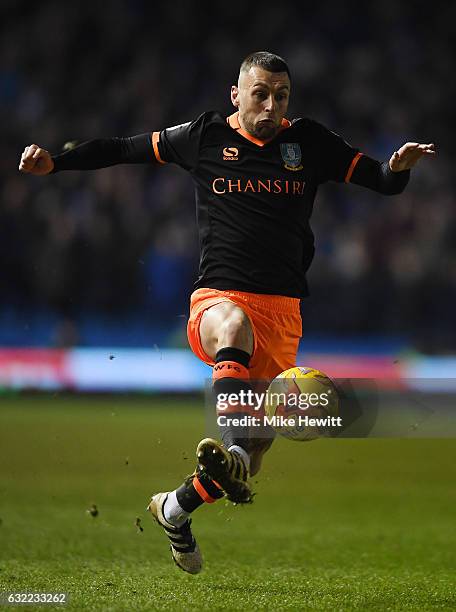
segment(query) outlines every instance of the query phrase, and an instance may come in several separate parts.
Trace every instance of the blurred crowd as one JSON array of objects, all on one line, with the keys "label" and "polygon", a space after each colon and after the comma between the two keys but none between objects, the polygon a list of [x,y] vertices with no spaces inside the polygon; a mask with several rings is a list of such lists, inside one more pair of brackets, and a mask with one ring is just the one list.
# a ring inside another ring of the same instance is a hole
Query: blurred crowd
[{"label": "blurred crowd", "polygon": [[318,250],[309,277],[312,297],[303,303],[304,332],[405,335],[414,347],[427,352],[455,350],[456,332],[453,322],[456,299],[456,239],[454,109],[454,51],[449,42],[456,15],[456,7],[445,1],[412,4],[384,0],[380,3],[337,2],[267,4],[204,2],[151,3],[144,0],[120,0],[65,3],[51,0],[38,3],[4,0],[0,9],[0,103],[2,112],[0,231],[1,276],[0,309],[52,311],[70,325],[85,313],[121,318],[131,313],[155,320],[171,331],[188,309],[188,297],[197,272],[198,252],[193,190],[190,178],[177,167],[121,166],[94,172],[67,172],[44,178],[25,177],[16,171],[23,146],[34,142],[56,154],[68,142],[103,136],[124,136],[155,130],[196,118],[203,110],[216,109],[230,115],[229,88],[236,80],[240,61],[251,51],[267,49],[282,55],[290,65],[293,89],[289,117],[314,117],[374,158],[386,159],[405,141],[436,142],[438,157],[424,160],[414,171],[404,195],[386,198],[354,186],[326,185],[319,190],[312,222]]}]

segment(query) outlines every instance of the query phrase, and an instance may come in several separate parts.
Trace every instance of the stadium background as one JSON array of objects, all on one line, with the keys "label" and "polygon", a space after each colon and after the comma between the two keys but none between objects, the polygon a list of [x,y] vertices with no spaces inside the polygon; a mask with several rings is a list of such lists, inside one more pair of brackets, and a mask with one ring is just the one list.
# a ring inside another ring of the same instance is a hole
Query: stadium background
[{"label": "stadium background", "polygon": [[317,119],[375,158],[386,159],[396,147],[410,139],[437,143],[439,158],[419,164],[404,195],[389,199],[359,188],[328,185],[320,190],[312,222],[318,251],[310,275],[312,297],[304,306],[305,333],[332,335],[395,335],[413,348],[429,353],[456,349],[456,332],[452,321],[456,290],[456,213],[454,205],[454,92],[453,66],[448,40],[455,9],[448,3],[434,3],[431,11],[419,2],[413,12],[393,0],[361,7],[356,2],[336,3],[323,1],[312,7],[278,10],[269,4],[253,15],[249,3],[224,4],[223,19],[216,3],[180,3],[177,11],[173,5],[113,0],[106,12],[104,3],[2,3],[0,91],[2,112],[0,242],[2,262],[0,337],[1,345],[63,345],[186,346],[184,331],[189,295],[198,268],[192,180],[180,169],[131,166],[84,173],[66,173],[43,180],[21,176],[14,170],[25,143],[36,142],[57,153],[67,141],[156,130],[195,118],[207,108],[230,113],[229,88],[236,79],[240,59],[257,46],[274,50],[288,59],[294,77],[290,117],[307,115]]},{"label": "stadium background", "polygon": [[[454,609],[455,440],[324,440],[304,446],[279,440],[268,455],[252,513],[226,506],[203,508],[194,525],[207,562],[207,572],[194,583],[170,569],[165,541],[150,526],[143,510],[148,493],[173,486],[190,471],[195,445],[205,428],[201,396],[133,396],[127,391],[199,391],[210,372],[186,349],[185,328],[189,297],[198,262],[191,179],[178,168],[133,166],[36,178],[18,174],[17,164],[24,145],[35,142],[55,153],[70,141],[156,130],[192,119],[211,107],[230,114],[229,87],[236,79],[240,60],[252,50],[269,49],[287,58],[294,78],[290,117],[308,115],[320,121],[375,158],[386,159],[397,146],[409,140],[437,143],[438,157],[419,164],[404,195],[388,199],[353,186],[326,185],[320,190],[312,222],[318,250],[309,276],[312,296],[304,304],[304,333],[299,361],[338,376],[453,378],[455,365],[456,213],[454,204],[455,114],[454,50],[449,42],[456,14],[452,3],[336,2],[264,4],[207,2],[150,3],[144,0],[30,3],[5,0],[0,5],[0,260],[0,591],[9,589],[69,590],[75,610],[180,609]],[[123,391],[116,395],[63,395],[60,390]],[[16,393],[23,389],[49,390],[43,395]],[[98,518],[86,512],[94,502],[99,510]],[[134,524],[136,515],[141,517],[144,533]]]}]

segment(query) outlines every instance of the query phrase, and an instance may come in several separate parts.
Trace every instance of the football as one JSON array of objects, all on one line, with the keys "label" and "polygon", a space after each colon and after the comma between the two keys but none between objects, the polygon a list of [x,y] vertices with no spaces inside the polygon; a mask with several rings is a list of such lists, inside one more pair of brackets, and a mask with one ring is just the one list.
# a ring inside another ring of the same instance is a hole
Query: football
[{"label": "football", "polygon": [[286,370],[273,379],[267,390],[264,407],[266,423],[271,426],[281,435],[289,439],[299,441],[310,441],[320,437],[327,437],[341,425],[339,413],[339,400],[335,385],[327,375],[320,371],[313,368],[297,366]]}]

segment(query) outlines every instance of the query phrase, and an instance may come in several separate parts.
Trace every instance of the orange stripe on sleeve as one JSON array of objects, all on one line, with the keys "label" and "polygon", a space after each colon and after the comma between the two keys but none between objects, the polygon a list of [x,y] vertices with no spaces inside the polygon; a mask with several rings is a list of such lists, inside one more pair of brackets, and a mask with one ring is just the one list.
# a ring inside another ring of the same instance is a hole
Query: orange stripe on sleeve
[{"label": "orange stripe on sleeve", "polygon": [[157,131],[152,133],[152,140],[153,148],[156,160],[160,163],[163,164],[167,163],[161,158],[161,157],[159,153],[158,144],[160,136],[160,132],[157,132]]},{"label": "orange stripe on sleeve", "polygon": [[345,183],[349,183],[354,170],[359,160],[363,154],[360,152],[358,152],[353,159],[348,170],[347,174],[345,178]]}]

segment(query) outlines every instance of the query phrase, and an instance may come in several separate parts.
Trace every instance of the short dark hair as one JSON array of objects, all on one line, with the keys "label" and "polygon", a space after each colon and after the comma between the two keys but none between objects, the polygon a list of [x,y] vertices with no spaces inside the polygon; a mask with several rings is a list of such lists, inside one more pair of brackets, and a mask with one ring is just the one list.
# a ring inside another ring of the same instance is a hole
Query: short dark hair
[{"label": "short dark hair", "polygon": [[291,75],[288,67],[284,59],[277,55],[266,51],[259,51],[250,54],[244,59],[239,70],[248,72],[252,66],[258,66],[270,72],[286,72],[291,80]]}]

